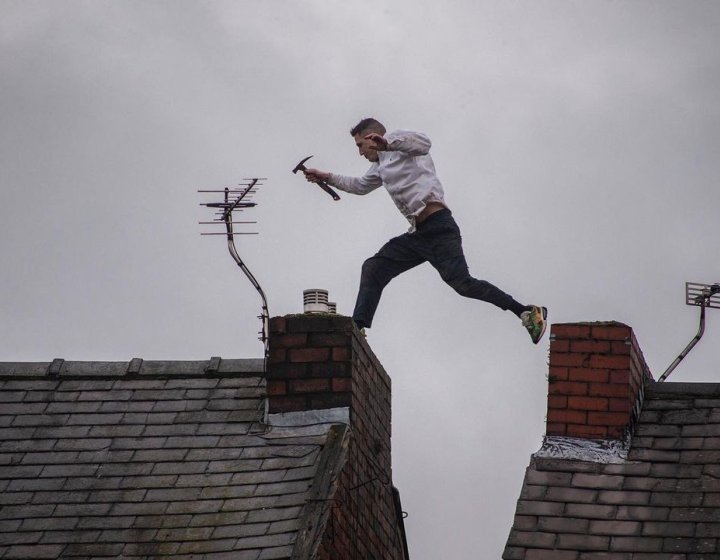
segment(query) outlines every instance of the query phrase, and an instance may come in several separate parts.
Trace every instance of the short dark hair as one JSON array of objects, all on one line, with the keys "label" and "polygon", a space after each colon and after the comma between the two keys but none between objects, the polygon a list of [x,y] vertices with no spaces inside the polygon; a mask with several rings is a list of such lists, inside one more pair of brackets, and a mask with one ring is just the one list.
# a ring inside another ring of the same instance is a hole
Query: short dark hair
[{"label": "short dark hair", "polygon": [[383,124],[373,118],[364,118],[355,126],[350,130],[350,135],[354,137],[358,134],[365,132],[374,132],[383,135],[387,132]]}]

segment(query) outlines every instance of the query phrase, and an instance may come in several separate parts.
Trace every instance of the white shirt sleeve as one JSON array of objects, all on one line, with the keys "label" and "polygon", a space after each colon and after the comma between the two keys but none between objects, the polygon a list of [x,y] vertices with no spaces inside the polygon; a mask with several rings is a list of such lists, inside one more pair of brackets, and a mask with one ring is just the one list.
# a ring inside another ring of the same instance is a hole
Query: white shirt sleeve
[{"label": "white shirt sleeve", "polygon": [[328,183],[342,191],[353,194],[362,195],[370,193],[382,185],[383,183],[378,172],[378,167],[375,162],[362,177],[353,177],[340,175],[332,173],[328,179]]},{"label": "white shirt sleeve", "polygon": [[428,155],[431,146],[431,142],[428,136],[422,133],[402,130],[398,130],[387,134],[386,138],[388,142],[388,150],[401,152],[411,156]]}]

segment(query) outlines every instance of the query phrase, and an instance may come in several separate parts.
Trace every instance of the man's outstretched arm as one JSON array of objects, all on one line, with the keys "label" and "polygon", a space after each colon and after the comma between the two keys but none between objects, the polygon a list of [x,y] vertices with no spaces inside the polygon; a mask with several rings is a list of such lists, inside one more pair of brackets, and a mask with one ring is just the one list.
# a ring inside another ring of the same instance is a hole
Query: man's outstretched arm
[{"label": "man's outstretched arm", "polygon": [[304,172],[307,181],[316,183],[321,180],[325,181],[330,185],[335,187],[342,191],[353,194],[362,195],[367,194],[371,192],[382,185],[382,181],[373,166],[363,177],[348,177],[312,168],[308,168]]}]

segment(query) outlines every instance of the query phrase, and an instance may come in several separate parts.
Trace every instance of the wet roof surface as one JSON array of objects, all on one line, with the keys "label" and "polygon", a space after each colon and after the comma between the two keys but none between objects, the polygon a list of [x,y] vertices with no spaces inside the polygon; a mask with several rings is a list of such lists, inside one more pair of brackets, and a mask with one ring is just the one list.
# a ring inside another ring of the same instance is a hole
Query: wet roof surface
[{"label": "wet roof surface", "polygon": [[526,473],[513,527],[503,557],[507,560],[591,560],[702,560],[720,557],[720,384],[656,383],[648,385],[641,415],[630,443],[627,460],[618,464],[540,457],[534,457]]},{"label": "wet roof surface", "polygon": [[17,558],[175,558],[253,560],[290,558],[330,429],[329,424],[288,428],[269,427],[264,422],[266,392],[261,360],[213,360],[201,362],[62,362],[26,364],[0,363],[0,559]]}]

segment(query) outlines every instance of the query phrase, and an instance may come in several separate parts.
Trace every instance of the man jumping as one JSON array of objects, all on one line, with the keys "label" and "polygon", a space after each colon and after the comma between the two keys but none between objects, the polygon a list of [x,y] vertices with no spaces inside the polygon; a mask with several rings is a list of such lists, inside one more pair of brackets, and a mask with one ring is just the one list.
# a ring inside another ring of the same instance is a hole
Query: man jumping
[{"label": "man jumping", "polygon": [[389,240],[377,253],[364,262],[353,319],[360,329],[370,328],[384,288],[394,277],[427,261],[437,270],[444,281],[463,296],[487,302],[518,315],[535,345],[542,337],[546,329],[547,308],[538,306],[520,304],[509,295],[487,281],[476,279],[470,275],[462,247],[460,231],[445,202],[443,188],[437,176],[432,158],[429,154],[431,143],[428,137],[421,133],[399,130],[387,134],[384,125],[372,118],[365,118],[350,130],[360,154],[372,163],[363,177],[349,177],[310,168],[303,171],[309,182],[325,181],[340,190],[353,194],[364,195],[384,185],[397,207],[411,224],[409,232]]}]

